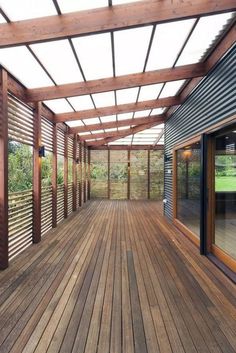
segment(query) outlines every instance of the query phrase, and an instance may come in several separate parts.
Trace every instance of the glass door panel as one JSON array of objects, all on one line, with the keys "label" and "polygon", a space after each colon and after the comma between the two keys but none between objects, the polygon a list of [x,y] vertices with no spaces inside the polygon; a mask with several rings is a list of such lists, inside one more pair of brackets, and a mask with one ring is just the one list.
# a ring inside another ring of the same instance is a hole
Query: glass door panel
[{"label": "glass door panel", "polygon": [[215,137],[214,146],[215,144],[214,163],[215,179],[213,188],[214,188],[215,213],[214,232],[212,242],[215,246],[234,259],[236,259],[236,129],[232,130],[226,133],[219,134]]},{"label": "glass door panel", "polygon": [[128,152],[126,151],[112,150],[110,152],[110,198],[113,199],[127,199],[128,185]]}]

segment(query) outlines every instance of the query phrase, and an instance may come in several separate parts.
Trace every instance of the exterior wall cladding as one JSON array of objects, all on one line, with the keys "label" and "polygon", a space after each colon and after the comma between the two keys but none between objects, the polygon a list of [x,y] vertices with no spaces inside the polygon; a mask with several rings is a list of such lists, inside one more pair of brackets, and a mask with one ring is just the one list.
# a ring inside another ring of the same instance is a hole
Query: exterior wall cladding
[{"label": "exterior wall cladding", "polygon": [[197,87],[190,95],[182,106],[178,108],[168,120],[165,125],[165,156],[171,159],[165,163],[164,190],[165,199],[168,201],[164,206],[164,214],[169,218],[173,218],[173,206],[172,197],[173,193],[172,186],[172,161],[172,152],[173,146],[195,135],[228,117],[236,113],[236,43],[215,67],[200,83]]}]

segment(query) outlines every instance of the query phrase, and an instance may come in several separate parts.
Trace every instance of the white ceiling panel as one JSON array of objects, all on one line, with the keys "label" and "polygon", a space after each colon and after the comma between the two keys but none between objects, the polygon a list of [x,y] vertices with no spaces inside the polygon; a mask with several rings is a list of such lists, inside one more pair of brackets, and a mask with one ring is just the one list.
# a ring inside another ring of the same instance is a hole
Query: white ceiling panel
[{"label": "white ceiling panel", "polygon": [[28,88],[38,88],[44,86],[52,86],[54,85],[47,75],[27,48],[23,46],[16,47],[0,49],[0,63],[14,76],[22,83]]},{"label": "white ceiling panel", "polygon": [[105,7],[108,5],[108,4],[107,0],[57,0],[59,6],[62,13],[67,13],[71,12],[80,11],[98,8]]},{"label": "white ceiling panel", "polygon": [[65,84],[73,82],[79,82],[83,81],[81,73],[70,45],[68,40],[60,40],[56,41],[52,41],[44,43],[34,44],[30,46],[31,48],[42,63],[50,74],[57,84]]},{"label": "white ceiling panel", "polygon": [[147,26],[149,27],[144,27],[124,30],[118,31],[114,33],[115,58],[116,72],[116,76],[124,75],[129,74],[135,73],[143,71],[145,60],[147,53],[149,43],[152,30],[152,26]]},{"label": "white ceiling panel", "polygon": [[75,121],[70,121],[66,122],[67,125],[71,127],[84,126],[83,122],[81,121],[83,120],[77,120]]},{"label": "white ceiling panel", "polygon": [[139,111],[135,112],[134,117],[134,118],[147,117],[148,117],[151,111],[152,110],[142,110],[144,111]]},{"label": "white ceiling panel", "polygon": [[146,71],[167,68],[173,66],[179,52],[191,30],[195,22],[195,19],[190,19],[188,20],[178,21],[157,25],[147,65]]},{"label": "white ceiling panel", "polygon": [[155,99],[157,98],[163,86],[163,83],[159,83],[161,84],[156,84],[144,86],[141,87],[138,102],[143,101]]},{"label": "white ceiling panel", "polygon": [[116,91],[117,99],[117,104],[122,104],[135,103],[137,99],[138,89],[138,87],[133,87],[135,88],[131,88],[119,90]]},{"label": "white ceiling panel", "polygon": [[110,33],[100,34],[81,37],[72,39],[77,54],[85,76],[86,80],[91,80],[104,78],[113,76],[112,58],[111,43]]},{"label": "white ceiling panel", "polygon": [[90,95],[83,95],[85,96],[72,97],[68,98],[68,99],[75,109],[77,111],[82,110],[93,109],[94,107],[93,103],[91,99]]},{"label": "white ceiling panel", "polygon": [[171,96],[175,96],[183,84],[184,84],[185,80],[177,80],[179,81],[174,81],[166,83],[162,92],[160,96],[160,98],[170,97]]},{"label": "white ceiling panel", "polygon": [[97,108],[110,106],[114,106],[115,104],[115,98],[114,91],[110,91],[112,92],[97,93],[92,95],[93,98],[96,106]]},{"label": "white ceiling panel", "polygon": [[66,100],[67,99],[55,99],[53,100],[48,100],[44,102],[55,114],[57,114],[69,112],[73,112],[73,110],[69,104]]}]

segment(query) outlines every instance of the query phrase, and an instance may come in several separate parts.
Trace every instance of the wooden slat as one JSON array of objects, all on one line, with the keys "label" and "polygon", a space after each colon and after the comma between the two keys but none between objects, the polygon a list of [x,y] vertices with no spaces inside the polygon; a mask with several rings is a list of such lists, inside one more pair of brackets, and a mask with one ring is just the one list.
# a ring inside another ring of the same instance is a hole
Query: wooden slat
[{"label": "wooden slat", "polygon": [[7,81],[8,79],[6,70],[0,69],[0,157],[1,155],[0,162],[0,219],[0,269],[5,269],[8,265],[8,126],[7,103]]},{"label": "wooden slat", "polygon": [[176,20],[187,18],[196,17],[201,15],[219,13],[225,11],[235,10],[236,6],[234,0],[226,0],[222,1],[212,0],[195,0],[190,2],[186,0],[179,2],[165,1],[165,2],[149,0],[135,3],[115,6],[85,11],[71,13],[58,16],[52,16],[0,25],[1,47],[12,46],[23,44],[28,44],[42,41],[59,39],[74,36],[99,33],[106,31],[117,29],[123,29],[137,26]]}]

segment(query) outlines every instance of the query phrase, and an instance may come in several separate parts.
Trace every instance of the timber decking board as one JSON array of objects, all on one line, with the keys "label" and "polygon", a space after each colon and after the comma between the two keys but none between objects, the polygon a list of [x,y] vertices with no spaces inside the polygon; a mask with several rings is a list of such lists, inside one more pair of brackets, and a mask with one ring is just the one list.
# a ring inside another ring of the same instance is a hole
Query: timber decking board
[{"label": "timber decking board", "polygon": [[161,204],[153,201],[111,201],[105,200],[88,202],[79,212],[73,214],[56,228],[48,232],[39,244],[30,247],[12,261],[9,268],[0,273],[0,353],[57,353],[185,353],[236,353],[236,286],[206,258],[199,255],[197,247],[193,244],[162,216]]}]

